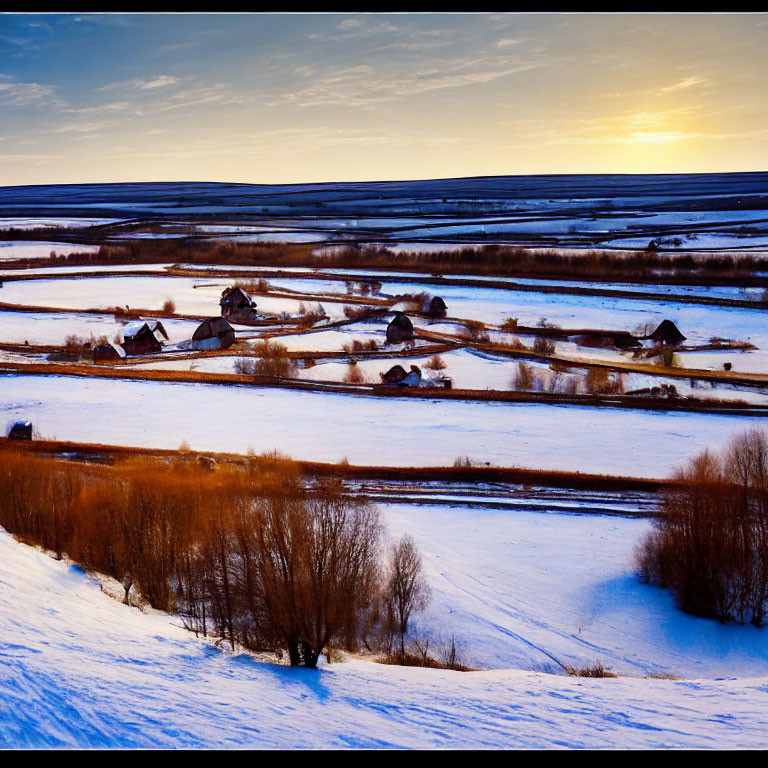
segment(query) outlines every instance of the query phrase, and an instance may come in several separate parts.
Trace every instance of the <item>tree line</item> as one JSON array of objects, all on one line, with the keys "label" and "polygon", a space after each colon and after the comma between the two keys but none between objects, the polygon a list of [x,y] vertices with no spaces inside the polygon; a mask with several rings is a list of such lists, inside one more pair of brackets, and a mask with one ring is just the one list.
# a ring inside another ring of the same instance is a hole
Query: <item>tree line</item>
[{"label": "tree line", "polygon": [[423,576],[421,557],[411,537],[389,542],[378,509],[368,502],[346,496],[338,480],[318,480],[309,488],[294,463],[281,457],[253,458],[240,465],[202,463],[194,457],[130,459],[115,466],[85,465],[4,450],[0,467],[0,525],[23,541],[70,558],[85,568],[120,580],[126,604],[139,595],[155,608],[177,613],[191,631],[252,650],[285,652],[290,664],[315,667],[321,654],[333,648],[405,653],[411,615],[426,606],[429,592]]},{"label": "tree line", "polygon": [[661,511],[651,531],[637,549],[637,566],[641,578],[671,591],[681,609],[690,613],[723,621],[750,622],[759,627],[765,625],[768,612],[768,437],[762,430],[754,429],[735,437],[722,452],[703,451],[673,475],[674,485],[664,496]]}]

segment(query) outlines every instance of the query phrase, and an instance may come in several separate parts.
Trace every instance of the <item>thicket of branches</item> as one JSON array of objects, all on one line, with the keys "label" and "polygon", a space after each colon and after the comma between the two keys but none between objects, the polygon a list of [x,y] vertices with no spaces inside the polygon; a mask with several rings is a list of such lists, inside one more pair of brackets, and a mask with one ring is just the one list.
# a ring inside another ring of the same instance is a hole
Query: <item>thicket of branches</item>
[{"label": "thicket of branches", "polygon": [[690,460],[686,467],[675,474],[676,488],[665,495],[661,515],[655,523],[653,531],[644,539],[637,553],[638,570],[643,580],[670,589],[681,609],[689,613],[723,621],[750,622],[758,626],[765,625],[768,608],[768,438],[762,430],[754,429],[734,438],[722,453],[705,452]]},{"label": "thicket of branches", "polygon": [[155,608],[179,613],[188,629],[251,649],[286,652],[290,663],[314,667],[325,648],[388,650],[407,633],[409,616],[425,604],[420,559],[412,541],[405,540],[388,553],[377,508],[344,495],[338,481],[320,481],[307,491],[294,463],[277,457],[251,459],[246,466],[203,465],[193,457],[164,461],[142,457],[111,467],[74,464],[4,450],[0,464],[0,525],[23,541],[69,557],[87,569],[113,577],[123,584],[125,603],[139,594]]},{"label": "thicket of branches", "polygon": [[[509,245],[493,244],[430,251],[393,249],[364,244],[352,244],[322,249],[309,244],[271,243],[244,243],[215,239],[200,241],[177,238],[145,238],[116,245],[100,245],[99,251],[56,255],[43,261],[64,264],[155,263],[168,262],[199,264],[254,265],[284,267],[376,268],[462,274],[468,272],[475,274],[602,278],[634,276],[656,282],[678,278],[703,279],[713,276],[745,279],[765,270],[768,260],[758,255],[667,253],[651,249],[629,252],[586,250],[576,253],[556,249],[533,249]],[[51,231],[11,230],[5,233],[10,238],[45,240],[51,237]],[[85,242],[94,242],[95,238],[86,230],[79,230],[78,236]],[[39,264],[41,259],[27,261],[27,267]],[[69,233],[65,230],[58,230],[54,237]],[[365,292],[377,288],[366,283]],[[761,280],[755,277],[756,284],[764,287]]]}]

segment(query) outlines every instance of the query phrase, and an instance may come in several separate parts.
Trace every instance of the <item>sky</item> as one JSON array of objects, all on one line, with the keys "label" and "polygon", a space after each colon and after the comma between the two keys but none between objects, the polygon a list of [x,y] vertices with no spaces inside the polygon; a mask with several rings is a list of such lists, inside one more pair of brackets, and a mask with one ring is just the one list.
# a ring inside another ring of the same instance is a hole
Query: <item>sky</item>
[{"label": "sky", "polygon": [[481,175],[574,173],[647,173],[768,170],[768,14],[336,14],[0,14],[0,185],[135,181],[206,181],[272,183],[439,178]]}]

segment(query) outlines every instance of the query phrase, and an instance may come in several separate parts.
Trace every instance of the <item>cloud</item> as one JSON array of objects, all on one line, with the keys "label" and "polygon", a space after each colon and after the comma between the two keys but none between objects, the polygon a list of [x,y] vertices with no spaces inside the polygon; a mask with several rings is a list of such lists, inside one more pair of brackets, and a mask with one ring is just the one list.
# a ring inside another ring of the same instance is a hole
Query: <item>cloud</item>
[{"label": "cloud", "polygon": [[165,89],[179,84],[182,79],[178,77],[169,75],[159,75],[147,78],[136,78],[124,81],[115,82],[102,87],[96,90],[102,91],[116,89],[123,90],[152,91],[158,89]]},{"label": "cloud", "polygon": [[63,113],[74,114],[94,114],[116,112],[127,110],[131,107],[131,103],[124,101],[120,102],[114,102],[90,107],[78,108],[65,108],[61,110]]},{"label": "cloud", "polygon": [[22,106],[44,102],[53,94],[54,86],[42,84],[34,82],[16,82],[6,75],[0,75],[0,105],[15,106]]},{"label": "cloud", "polygon": [[362,25],[362,21],[358,19],[350,19],[352,18],[343,20],[338,26],[337,24],[337,29],[341,31],[346,31],[352,29],[358,28]]},{"label": "cloud", "polygon": [[399,98],[433,91],[487,83],[500,78],[532,69],[539,65],[525,61],[490,62],[475,59],[456,62],[445,66],[419,70],[406,74],[383,76],[379,70],[367,65],[360,65],[333,71],[315,79],[307,86],[282,94],[282,100],[302,107],[323,106],[366,106]]},{"label": "cloud", "polygon": [[710,81],[708,79],[696,76],[689,76],[673,84],[663,87],[658,90],[657,95],[662,95],[706,84]]}]

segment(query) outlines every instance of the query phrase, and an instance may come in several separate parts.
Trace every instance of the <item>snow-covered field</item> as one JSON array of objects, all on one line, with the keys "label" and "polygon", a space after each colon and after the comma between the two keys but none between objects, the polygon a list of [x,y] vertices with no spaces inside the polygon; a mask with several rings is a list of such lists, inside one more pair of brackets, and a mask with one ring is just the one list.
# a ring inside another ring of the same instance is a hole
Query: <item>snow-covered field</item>
[{"label": "snow-covered field", "polygon": [[562,673],[559,663],[582,668],[600,662],[621,675],[671,674],[678,677],[697,678],[768,676],[768,643],[763,631],[752,626],[725,626],[716,621],[693,617],[678,611],[667,591],[640,583],[631,570],[634,547],[651,526],[647,519],[610,516],[548,513],[545,505],[541,511],[471,509],[459,504],[453,507],[395,504],[382,506],[388,529],[394,534],[409,533],[414,537],[425,559],[426,574],[433,593],[431,609],[415,620],[415,628],[427,636],[447,638],[454,634],[471,666],[487,668],[515,668]]},{"label": "snow-covered field", "polygon": [[[61,255],[67,255],[71,253],[93,253],[99,250],[98,246],[91,245],[38,241],[0,241],[0,262],[28,259],[48,258],[52,252]],[[4,228],[0,220],[0,231]]]},{"label": "snow-covered field", "polygon": [[185,440],[192,449],[242,453],[278,450],[297,459],[336,462],[346,458],[353,464],[399,466],[451,465],[458,456],[499,465],[648,477],[666,477],[673,466],[699,450],[722,447],[732,435],[762,421],[743,417],[701,413],[636,411],[564,406],[382,398],[264,388],[49,376],[0,376],[0,420],[32,419],[42,438],[175,449]]},{"label": "snow-covered field", "polygon": [[[124,277],[104,276],[81,278],[68,281],[52,279],[7,282],[0,289],[0,301],[12,304],[24,304],[32,306],[51,306],[72,309],[96,309],[128,306],[145,309],[160,310],[168,299],[173,300],[177,313],[211,317],[220,313],[219,300],[223,290],[235,282],[231,280],[215,282],[209,279],[159,276],[136,276]],[[262,296],[256,296],[255,301],[260,312],[277,314],[282,312],[295,313],[299,311],[301,300]],[[322,302],[327,314],[334,319],[344,319],[343,303]],[[317,302],[307,302],[310,308]]]},{"label": "snow-covered field", "polygon": [[[92,333],[95,338],[105,334],[111,341],[123,325],[110,314],[60,313],[47,313],[0,311],[0,342],[18,344],[63,344],[66,338],[72,334],[88,339]],[[165,319],[162,322],[171,342],[175,343],[191,338],[198,325],[196,321]]]},{"label": "snow-covered field", "polygon": [[764,723],[768,697],[767,678],[681,681],[629,678],[591,680],[516,670],[462,672],[390,667],[359,659],[311,670],[283,667],[215,649],[178,626],[171,617],[153,611],[146,615],[111,598],[77,568],[20,544],[0,530],[0,747],[68,747],[437,748],[564,747],[633,748],[664,747],[755,748],[768,746]]}]

